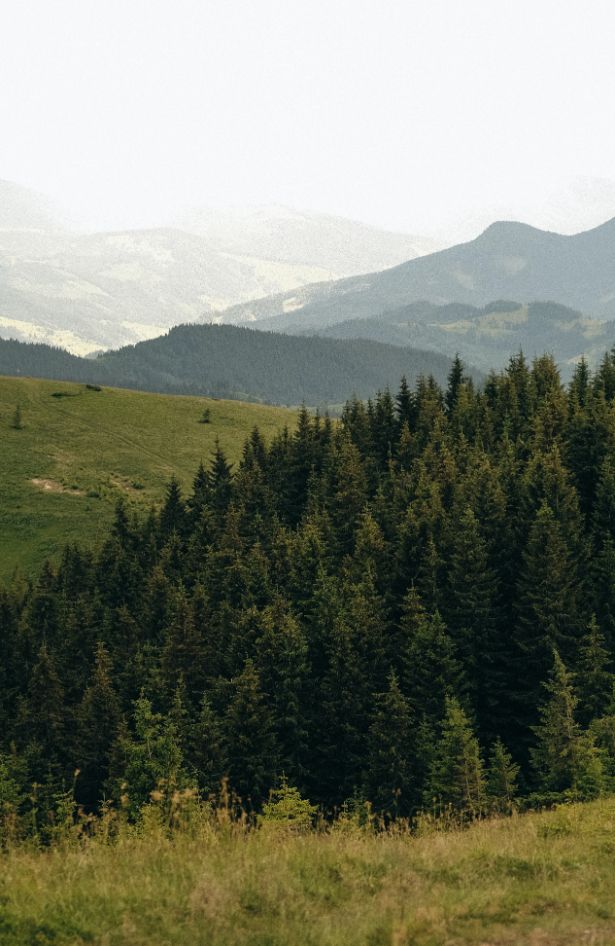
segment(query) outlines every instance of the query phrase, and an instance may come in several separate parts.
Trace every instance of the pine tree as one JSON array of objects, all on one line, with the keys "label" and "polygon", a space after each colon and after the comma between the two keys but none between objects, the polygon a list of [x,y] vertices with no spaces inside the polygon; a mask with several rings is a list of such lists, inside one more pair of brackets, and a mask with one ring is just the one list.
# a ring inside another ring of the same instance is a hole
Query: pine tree
[{"label": "pine tree", "polygon": [[273,717],[273,726],[277,748],[277,767],[295,784],[302,784],[305,780],[304,768],[306,760],[307,739],[305,702],[307,694],[308,658],[308,647],[301,629],[284,601],[278,599],[261,613],[259,621],[260,633],[256,645],[256,663],[263,689],[268,697],[268,705]]},{"label": "pine tree", "polygon": [[240,674],[231,681],[229,701],[223,723],[223,734],[226,768],[231,786],[245,805],[257,805],[265,798],[275,779],[275,760],[277,755],[274,732],[274,721],[261,687],[259,675],[253,661],[249,659]]},{"label": "pine tree", "polygon": [[171,804],[174,792],[189,782],[183,767],[183,760],[176,727],[171,719],[153,711],[151,702],[142,694],[135,703],[133,720],[134,734],[125,733],[120,736],[117,753],[122,760],[122,772],[116,788],[117,797],[123,796],[128,811],[132,818],[137,818],[142,808],[159,792],[168,810]]},{"label": "pine tree", "polygon": [[414,745],[409,704],[402,693],[396,675],[391,673],[387,690],[378,695],[369,731],[366,785],[368,796],[376,810],[389,817],[410,816],[416,799],[412,768]]},{"label": "pine tree", "polygon": [[581,750],[581,729],[575,718],[575,713],[578,701],[574,693],[570,675],[556,650],[553,650],[553,665],[549,679],[544,685],[546,696],[540,708],[540,722],[534,729],[536,743],[531,752],[531,759],[537,785],[544,791],[553,792],[562,792],[573,787],[579,778],[579,769]]},{"label": "pine tree", "polygon": [[489,563],[488,549],[475,516],[467,506],[455,519],[448,575],[448,590],[445,615],[449,632],[455,644],[468,686],[468,694],[477,714],[481,735],[495,737],[493,727],[497,725],[502,712],[500,705],[503,682],[494,671],[495,646],[498,623],[498,585],[496,576]]},{"label": "pine tree", "polygon": [[580,642],[579,653],[574,677],[576,691],[579,697],[578,718],[582,725],[587,725],[593,720],[604,715],[611,699],[615,677],[609,669],[611,658],[605,647],[605,640],[593,614],[586,632]]},{"label": "pine tree", "polygon": [[516,659],[511,665],[508,684],[513,702],[512,714],[516,722],[516,748],[523,754],[529,735],[529,730],[537,721],[536,708],[540,699],[542,682],[546,679],[552,664],[552,652],[555,647],[569,659],[573,660],[581,626],[578,603],[579,584],[574,560],[562,537],[561,530],[550,507],[543,504],[531,528],[523,558],[522,570],[517,587],[517,621],[515,631]]},{"label": "pine tree", "polygon": [[474,734],[468,718],[456,698],[447,698],[446,713],[442,727],[441,736],[436,746],[425,797],[425,803],[429,808],[434,801],[443,811],[449,807],[461,817],[475,818],[484,813],[486,802],[486,787],[483,767],[478,740]]},{"label": "pine tree", "polygon": [[404,600],[398,635],[399,670],[402,690],[409,699],[415,718],[426,720],[432,728],[440,724],[446,711],[446,697],[461,696],[465,689],[462,671],[456,655],[455,645],[448,634],[440,616],[437,612],[433,617],[428,616],[415,589],[411,588]]},{"label": "pine tree", "polygon": [[11,424],[12,428],[16,430],[20,430],[23,429],[23,424],[21,406],[17,404],[14,412]]},{"label": "pine tree", "polygon": [[109,775],[109,769],[112,747],[117,737],[121,714],[119,701],[112,684],[112,670],[109,655],[103,643],[99,643],[96,650],[95,665],[91,680],[83,695],[77,714],[77,725],[75,759],[81,773],[77,782],[77,800],[89,810],[93,810],[102,797],[103,787]]},{"label": "pine tree", "polygon": [[487,774],[487,796],[490,809],[500,813],[510,813],[513,809],[518,791],[518,779],[520,767],[516,764],[500,739],[497,739],[493,745],[490,756]]},{"label": "pine tree", "polygon": [[457,353],[453,360],[451,368],[448,377],[448,385],[445,397],[445,403],[448,414],[452,413],[457,403],[461,386],[462,386],[465,380],[463,364]]}]

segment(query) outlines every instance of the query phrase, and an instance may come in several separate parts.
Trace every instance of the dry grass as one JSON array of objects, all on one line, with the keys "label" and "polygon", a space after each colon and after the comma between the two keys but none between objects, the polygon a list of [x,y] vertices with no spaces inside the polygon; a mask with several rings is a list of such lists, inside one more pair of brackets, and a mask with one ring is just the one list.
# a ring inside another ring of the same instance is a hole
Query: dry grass
[{"label": "dry grass", "polygon": [[452,946],[457,944],[567,946],[615,944],[615,799],[480,824],[466,831],[427,834],[421,837],[370,835],[354,830],[297,836],[265,831],[248,833],[205,826],[169,841],[154,825],[139,837],[122,836],[115,844],[94,841],[78,847],[60,847],[45,853],[16,848],[0,859],[0,942],[5,946],[99,944],[103,946],[326,946]]}]

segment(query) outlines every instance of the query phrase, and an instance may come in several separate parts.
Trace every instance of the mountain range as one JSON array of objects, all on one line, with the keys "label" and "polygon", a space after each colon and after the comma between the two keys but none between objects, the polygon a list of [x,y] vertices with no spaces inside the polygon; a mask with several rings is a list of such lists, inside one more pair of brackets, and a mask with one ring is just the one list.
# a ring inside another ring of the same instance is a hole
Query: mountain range
[{"label": "mountain range", "polygon": [[[480,308],[462,303],[451,303],[441,306],[426,302],[417,302],[384,313],[377,318],[353,319],[319,329],[317,335],[333,338],[360,338],[392,344],[436,351],[450,356],[461,353],[465,361],[485,371],[504,366],[512,353],[522,350],[530,360],[549,350],[560,365],[564,377],[568,376],[581,355],[594,366],[615,341],[615,322],[592,319],[580,312],[554,302],[535,302],[527,304],[501,300]],[[296,327],[285,331],[309,334],[313,332]]]},{"label": "mountain range", "polygon": [[552,301],[580,311],[592,319],[607,321],[615,317],[615,223],[615,218],[595,229],[570,236],[544,231],[516,222],[496,222],[474,240],[409,261],[383,271],[308,287],[231,308],[223,315],[226,321],[237,323],[255,321],[275,330],[316,329],[357,318],[373,318],[411,303],[426,300],[437,305],[460,303],[480,307],[498,299],[513,299],[525,304],[538,301]]},{"label": "mountain range", "polygon": [[172,226],[116,232],[82,233],[70,229],[44,197],[9,182],[0,182],[0,336],[59,345],[79,354],[119,346],[159,335],[171,326],[201,318],[216,319],[221,309],[258,297],[293,290],[302,285],[385,267],[433,249],[433,244],[408,235],[387,232],[333,216],[300,213],[277,207],[238,211],[201,211],[188,214]]}]

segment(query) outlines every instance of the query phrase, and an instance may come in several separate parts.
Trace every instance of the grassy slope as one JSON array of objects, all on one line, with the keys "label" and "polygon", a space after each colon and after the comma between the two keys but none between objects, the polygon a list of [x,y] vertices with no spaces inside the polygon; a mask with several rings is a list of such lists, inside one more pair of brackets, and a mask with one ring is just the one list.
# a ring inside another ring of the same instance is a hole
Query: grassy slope
[{"label": "grassy slope", "polygon": [[615,799],[481,824],[467,831],[421,837],[373,837],[342,833],[291,838],[259,833],[246,837],[222,832],[170,842],[152,830],[144,838],[126,838],[114,847],[95,842],[84,848],[57,849],[42,854],[19,848],[0,859],[0,941],[6,946],[79,946],[86,943],[103,946],[337,946],[437,946],[533,944],[537,946],[604,946],[615,943],[615,873],[613,869]]},{"label": "grassy slope", "polygon": [[[217,436],[231,461],[239,459],[244,439],[256,423],[267,437],[286,423],[293,422],[293,414],[282,409],[235,402],[151,394],[108,388],[96,393],[78,384],[27,379],[0,378],[0,580],[8,578],[17,565],[26,575],[37,569],[46,556],[53,555],[69,540],[96,542],[105,532],[118,498],[122,496],[132,505],[144,507],[160,499],[172,472],[188,488],[200,460],[208,461]],[[11,425],[17,402],[22,408],[23,430],[13,430]],[[54,492],[31,484],[32,479],[52,480]],[[211,424],[198,423],[205,405],[211,408]],[[53,392],[66,392],[75,396],[55,398]]]}]

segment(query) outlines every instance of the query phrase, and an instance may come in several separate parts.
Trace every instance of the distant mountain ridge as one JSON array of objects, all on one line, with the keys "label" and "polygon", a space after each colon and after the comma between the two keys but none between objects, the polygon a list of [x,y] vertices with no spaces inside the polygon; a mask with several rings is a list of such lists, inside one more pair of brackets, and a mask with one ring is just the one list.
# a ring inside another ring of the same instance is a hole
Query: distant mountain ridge
[{"label": "distant mountain ridge", "polygon": [[212,321],[229,305],[362,271],[366,267],[378,269],[431,249],[431,245],[419,246],[417,238],[386,232],[335,217],[272,208],[246,213],[214,211],[194,215],[183,230],[179,226],[83,234],[64,228],[41,195],[0,180],[0,336],[49,343],[82,354],[156,337],[171,326],[204,318]]},{"label": "distant mountain ridge", "polygon": [[[458,353],[468,362],[485,371],[504,366],[512,353],[522,350],[530,359],[549,350],[560,365],[564,376],[570,374],[573,365],[582,356],[594,366],[615,341],[615,322],[592,319],[577,311],[553,302],[534,302],[527,305],[510,301],[497,301],[481,308],[461,303],[450,303],[441,307],[427,302],[418,302],[384,313],[377,318],[349,320],[319,329],[317,335],[334,338],[361,338],[393,344],[437,351],[451,357]],[[298,328],[293,330],[302,334],[313,334],[314,330]]]},{"label": "distant mountain ridge", "polygon": [[352,319],[374,318],[385,312],[422,300],[439,305],[455,302],[481,307],[498,298],[518,300],[523,303],[552,301],[583,312],[587,316],[604,321],[615,318],[615,218],[592,230],[569,236],[545,231],[517,222],[495,222],[474,240],[413,260],[383,271],[345,279],[324,285],[307,286],[296,291],[230,308],[223,316],[224,320],[237,324],[254,320],[278,331],[294,330],[301,324],[303,328],[316,330]]},{"label": "distant mountain ridge", "polygon": [[314,267],[334,278],[336,274],[357,275],[369,270],[375,271],[434,251],[439,248],[435,240],[419,236],[387,231],[360,222],[323,213],[297,211],[279,205],[229,210],[206,210],[195,211],[180,219],[177,225],[180,229],[200,235],[225,252],[248,258],[258,246],[260,256],[275,262]]}]

